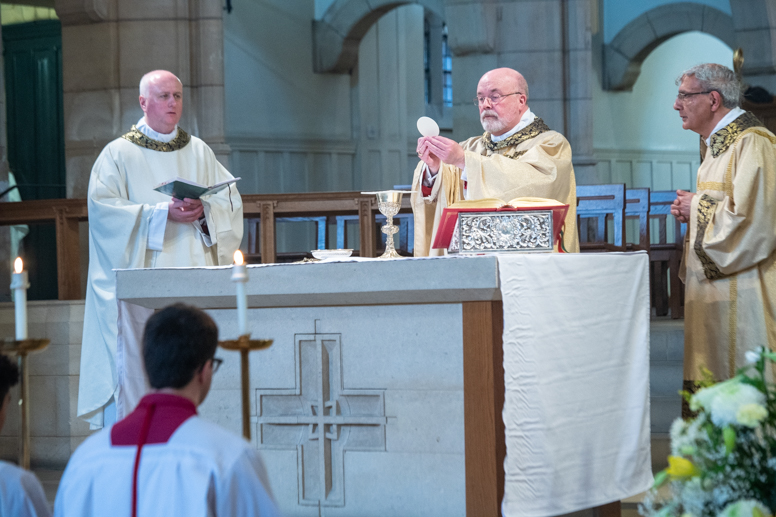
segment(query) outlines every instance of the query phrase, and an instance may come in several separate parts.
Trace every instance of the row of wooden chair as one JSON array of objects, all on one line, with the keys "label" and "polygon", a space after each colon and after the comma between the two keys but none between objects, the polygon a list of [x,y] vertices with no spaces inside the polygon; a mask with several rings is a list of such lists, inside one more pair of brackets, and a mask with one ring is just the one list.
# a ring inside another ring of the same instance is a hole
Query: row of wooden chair
[{"label": "row of wooden chair", "polygon": [[[671,216],[670,207],[676,197],[676,191],[651,191],[646,188],[627,189],[624,184],[577,185],[577,213],[580,236],[580,247],[582,252],[621,251],[645,250],[650,256],[650,280],[652,304],[658,316],[666,316],[670,308],[671,317],[675,319],[683,317],[684,289],[678,275],[681,259],[686,226]],[[638,221],[638,241],[628,243],[626,227],[629,219]],[[674,221],[673,240],[668,239],[668,223],[670,219]]]},{"label": "row of wooden chair", "polygon": [[[626,189],[625,184],[577,185],[577,212],[581,252],[627,251],[644,250],[650,254],[650,281],[652,302],[657,315],[664,316],[670,311],[673,318],[683,317],[683,284],[679,281],[678,272],[683,244],[684,226],[674,220],[674,240],[669,240],[668,221],[674,219],[670,214],[670,206],[676,196],[674,191],[651,191],[646,188]],[[335,244],[337,248],[356,247],[348,241],[348,227],[359,223],[359,214],[321,215],[312,212],[308,214],[292,214],[274,217],[276,223],[306,223],[315,225],[315,247],[322,250]],[[396,244],[397,249],[402,255],[413,256],[414,226],[409,206],[394,218],[400,229]],[[260,262],[259,247],[260,218],[247,218],[247,259],[252,262]],[[297,261],[309,256],[308,251],[290,252],[276,252],[276,260],[280,262]],[[374,223],[377,227],[375,233],[379,241],[376,246],[378,255],[385,246],[384,235],[378,228],[386,221],[384,216],[375,213]],[[628,228],[638,227],[638,238],[628,242]],[[336,243],[328,236],[336,227]]]}]

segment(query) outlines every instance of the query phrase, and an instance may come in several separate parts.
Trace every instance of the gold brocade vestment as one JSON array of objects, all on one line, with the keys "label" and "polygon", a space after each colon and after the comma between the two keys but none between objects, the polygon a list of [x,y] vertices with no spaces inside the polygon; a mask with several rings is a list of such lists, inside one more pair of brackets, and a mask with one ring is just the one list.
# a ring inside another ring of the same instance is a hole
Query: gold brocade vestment
[{"label": "gold brocade vestment", "polygon": [[697,195],[693,197],[682,271],[686,285],[684,377],[687,381],[699,379],[701,366],[710,369],[716,379],[732,378],[736,369],[746,364],[745,352],[763,346],[773,348],[776,338],[774,319],[776,312],[776,181],[776,137],[750,113],[746,113],[713,135],[697,175]]},{"label": "gold brocade vestment", "polygon": [[[503,141],[496,143],[492,141],[489,133],[468,139],[460,144],[464,150],[468,187],[468,199],[498,198],[506,202],[517,197],[534,197],[552,199],[570,205],[565,220],[563,243],[567,252],[579,252],[579,245],[576,224],[576,188],[570,144],[560,133],[551,130],[538,117],[534,122]],[[453,203],[464,199],[464,186],[459,168],[443,162],[429,197],[424,197],[421,192],[423,175],[423,161],[415,169],[411,199],[415,222],[414,256],[444,255],[445,250],[431,248],[443,209]]]}]

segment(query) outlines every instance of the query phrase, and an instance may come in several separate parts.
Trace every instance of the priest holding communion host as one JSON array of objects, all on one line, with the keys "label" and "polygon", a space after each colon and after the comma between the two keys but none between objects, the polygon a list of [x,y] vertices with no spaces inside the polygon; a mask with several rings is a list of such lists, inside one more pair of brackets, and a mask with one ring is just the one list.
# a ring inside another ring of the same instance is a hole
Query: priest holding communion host
[{"label": "priest holding communion host", "polygon": [[475,101],[485,133],[460,143],[441,136],[422,137],[418,140],[417,153],[421,161],[415,171],[413,181],[412,205],[415,219],[415,256],[442,255],[445,250],[431,248],[443,209],[458,201],[497,198],[505,202],[520,197],[529,197],[553,199],[569,205],[563,230],[562,247],[566,252],[579,252],[579,241],[576,228],[576,190],[571,148],[567,140],[559,133],[550,129],[528,106],[528,85],[520,73],[510,68],[499,68],[488,72],[479,80]]}]

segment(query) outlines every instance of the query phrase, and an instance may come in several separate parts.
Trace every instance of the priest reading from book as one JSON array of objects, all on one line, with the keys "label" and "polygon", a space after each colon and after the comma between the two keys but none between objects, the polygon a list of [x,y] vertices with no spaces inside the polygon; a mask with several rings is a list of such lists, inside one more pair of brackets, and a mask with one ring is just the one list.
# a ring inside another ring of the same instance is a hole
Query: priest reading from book
[{"label": "priest reading from book", "polygon": [[129,376],[128,387],[135,386],[140,396],[145,388],[143,372],[119,372],[117,366],[117,329],[122,325],[122,335],[139,338],[145,321],[151,314],[144,309],[120,314],[116,299],[114,269],[221,265],[229,264],[242,239],[243,223],[241,198],[234,184],[198,199],[178,199],[154,189],[161,184],[176,179],[206,186],[215,186],[234,179],[204,142],[178,126],[183,107],[183,88],[180,80],[170,72],[160,70],[147,73],[140,82],[139,104],[145,114],[126,134],[108,144],[97,158],[92,170],[88,190],[89,238],[89,267],[81,358],[78,412],[95,429],[114,421],[133,408],[122,408],[117,392],[118,374]]},{"label": "priest reading from book", "polygon": [[212,319],[200,309],[177,303],[156,313],[148,321],[142,335],[143,364],[154,392],[145,395],[136,409],[114,425],[90,436],[75,452],[69,461],[59,485],[55,505],[55,517],[109,516],[114,517],[156,516],[273,517],[279,515],[269,487],[267,472],[258,451],[243,438],[199,417],[196,409],[205,399],[221,360],[214,356],[218,343],[218,328]]},{"label": "priest reading from book", "polygon": [[413,182],[412,204],[415,220],[415,256],[441,255],[445,250],[432,248],[443,209],[458,201],[494,198],[506,202],[515,198],[529,197],[551,199],[569,205],[563,232],[563,248],[569,252],[579,252],[579,245],[576,224],[576,188],[570,145],[560,133],[552,130],[528,108],[528,86],[520,72],[506,68],[499,68],[486,73],[479,81],[474,102],[478,106],[484,134],[459,143],[441,136],[424,136],[418,140],[417,153],[421,161],[415,171]]}]

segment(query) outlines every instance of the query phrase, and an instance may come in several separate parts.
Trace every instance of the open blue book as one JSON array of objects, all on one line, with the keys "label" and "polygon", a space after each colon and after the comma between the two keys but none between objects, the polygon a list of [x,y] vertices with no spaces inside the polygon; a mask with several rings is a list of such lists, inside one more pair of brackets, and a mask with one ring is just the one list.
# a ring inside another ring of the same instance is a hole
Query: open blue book
[{"label": "open blue book", "polygon": [[198,199],[203,196],[214,194],[222,190],[231,184],[241,179],[240,177],[231,179],[217,183],[211,186],[205,186],[191,180],[178,177],[162,183],[153,189],[181,200],[185,198],[194,199]]}]

